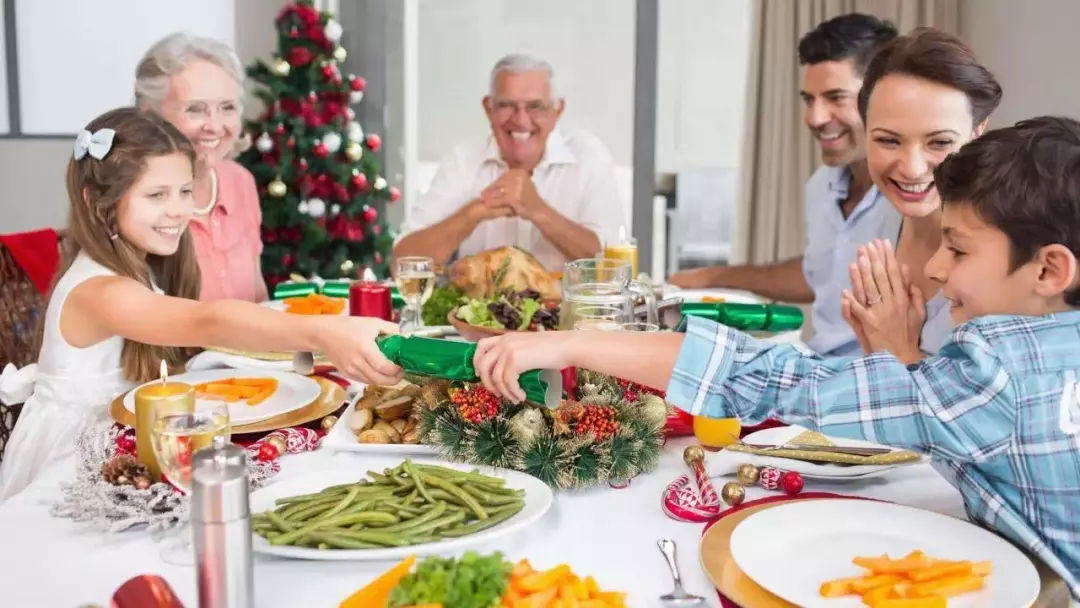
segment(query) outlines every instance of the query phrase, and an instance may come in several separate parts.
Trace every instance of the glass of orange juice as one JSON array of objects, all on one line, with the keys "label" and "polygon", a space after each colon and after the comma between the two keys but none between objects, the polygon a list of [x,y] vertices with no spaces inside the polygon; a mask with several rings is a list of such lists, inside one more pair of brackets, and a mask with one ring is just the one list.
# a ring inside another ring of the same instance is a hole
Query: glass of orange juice
[{"label": "glass of orange juice", "polygon": [[703,416],[694,416],[693,421],[693,428],[695,436],[702,445],[713,448],[722,448],[734,443],[740,438],[741,424],[737,418],[714,418]]}]

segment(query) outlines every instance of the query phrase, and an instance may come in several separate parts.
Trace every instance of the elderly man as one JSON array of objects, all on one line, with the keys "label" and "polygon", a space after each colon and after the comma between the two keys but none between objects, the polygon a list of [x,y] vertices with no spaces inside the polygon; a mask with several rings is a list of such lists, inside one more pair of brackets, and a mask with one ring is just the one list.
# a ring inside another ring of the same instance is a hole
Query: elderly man
[{"label": "elderly man", "polygon": [[901,221],[897,212],[872,183],[866,163],[865,130],[856,104],[865,69],[876,50],[897,35],[894,25],[871,16],[856,13],[844,15],[822,23],[800,40],[798,50],[800,63],[805,66],[800,96],[804,103],[804,122],[820,145],[823,163],[806,182],[805,197],[807,233],[805,255],[768,266],[722,266],[694,269],[674,274],[669,282],[686,288],[723,287],[749,290],[769,298],[795,302],[813,302],[811,348],[822,355],[859,355],[862,350],[841,312],[841,290],[849,285],[848,265],[854,260],[857,246],[877,238],[895,238]]},{"label": "elderly man", "polygon": [[565,261],[597,255],[603,241],[614,239],[625,222],[625,210],[619,199],[611,156],[599,139],[580,131],[563,134],[554,129],[566,104],[554,94],[550,64],[524,55],[510,55],[499,60],[491,71],[491,93],[482,100],[492,133],[482,139],[456,146],[441,162],[427,194],[407,206],[402,234],[394,249],[394,256],[426,255],[443,264],[456,254],[463,257],[495,247],[515,245],[531,252],[549,269],[561,269]]}]

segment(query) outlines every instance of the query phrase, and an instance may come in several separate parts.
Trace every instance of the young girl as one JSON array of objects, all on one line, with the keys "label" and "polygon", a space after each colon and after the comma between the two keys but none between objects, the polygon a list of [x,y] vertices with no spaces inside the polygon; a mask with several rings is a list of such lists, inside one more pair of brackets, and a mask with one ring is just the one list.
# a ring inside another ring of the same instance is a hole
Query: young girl
[{"label": "young girl", "polygon": [[376,319],[290,315],[248,302],[225,300],[198,302],[200,278],[187,226],[193,211],[192,189],[194,152],[191,142],[166,120],[133,108],[121,108],[109,112],[92,121],[78,137],[66,174],[70,208],[68,235],[74,246],[52,291],[44,320],[34,388],[15,427],[0,466],[0,501],[21,490],[46,466],[70,453],[78,427],[90,415],[102,415],[109,402],[134,384],[154,379],[163,358],[173,369],[182,368],[192,347],[212,345],[255,351],[322,351],[347,376],[381,384],[398,382],[402,371],[381,355],[373,340],[380,332],[396,333],[396,325]]}]

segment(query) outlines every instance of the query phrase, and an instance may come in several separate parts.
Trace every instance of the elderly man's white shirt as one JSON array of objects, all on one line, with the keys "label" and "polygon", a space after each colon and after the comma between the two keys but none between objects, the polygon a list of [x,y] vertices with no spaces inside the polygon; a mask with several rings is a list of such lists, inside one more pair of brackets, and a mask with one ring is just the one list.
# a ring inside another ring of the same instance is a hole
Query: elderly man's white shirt
[{"label": "elderly man's white shirt", "polygon": [[[601,141],[589,133],[581,131],[565,134],[553,130],[548,138],[543,158],[532,174],[532,180],[540,196],[560,214],[594,232],[603,244],[617,239],[620,226],[627,226],[625,207],[620,201],[611,155]],[[440,222],[480,195],[485,188],[509,169],[501,158],[494,137],[490,135],[482,140],[458,145],[442,159],[428,191],[415,201],[407,202],[402,236]],[[462,243],[458,250],[459,257],[469,255],[500,246],[515,245],[531,252],[550,270],[561,269],[567,258],[530,222],[520,218],[501,218],[482,222]]]}]

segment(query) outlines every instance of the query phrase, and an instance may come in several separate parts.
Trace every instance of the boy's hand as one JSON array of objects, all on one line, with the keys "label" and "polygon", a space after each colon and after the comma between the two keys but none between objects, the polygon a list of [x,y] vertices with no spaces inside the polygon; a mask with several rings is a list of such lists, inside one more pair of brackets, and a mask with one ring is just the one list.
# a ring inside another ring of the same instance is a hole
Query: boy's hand
[{"label": "boy's hand", "polygon": [[919,343],[921,331],[926,319],[925,300],[919,288],[912,284],[906,267],[901,268],[889,243],[877,240],[859,248],[856,263],[851,265],[850,272],[853,289],[843,293],[842,312],[856,331],[856,336],[867,353],[888,350],[904,363],[914,363],[922,359]]},{"label": "boy's hand", "polygon": [[322,351],[345,377],[383,386],[391,386],[398,383],[403,376],[403,370],[385,357],[375,344],[375,338],[381,334],[398,334],[398,325],[380,319],[359,317],[329,316],[315,319],[326,324],[320,328],[319,337]]},{"label": "boy's hand", "polygon": [[473,362],[474,367],[484,386],[501,397],[518,404],[526,398],[518,382],[519,375],[532,369],[562,369],[570,365],[577,332],[573,331],[547,331],[543,332],[509,332],[503,335],[484,339],[478,343]]}]

